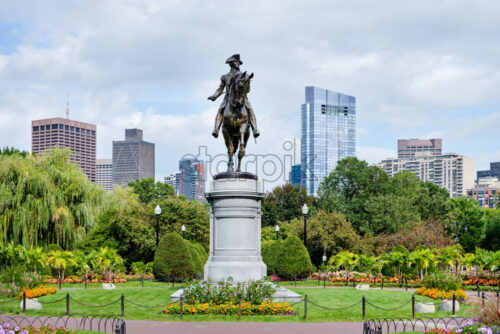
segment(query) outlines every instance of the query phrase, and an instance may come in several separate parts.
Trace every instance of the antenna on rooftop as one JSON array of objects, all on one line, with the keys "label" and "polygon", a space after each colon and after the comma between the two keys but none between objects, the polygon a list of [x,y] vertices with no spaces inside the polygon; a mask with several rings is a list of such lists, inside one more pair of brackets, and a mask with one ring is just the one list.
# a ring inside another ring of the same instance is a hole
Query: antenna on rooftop
[{"label": "antenna on rooftop", "polygon": [[67,99],[66,114],[66,118],[69,119],[69,93],[67,93]]}]

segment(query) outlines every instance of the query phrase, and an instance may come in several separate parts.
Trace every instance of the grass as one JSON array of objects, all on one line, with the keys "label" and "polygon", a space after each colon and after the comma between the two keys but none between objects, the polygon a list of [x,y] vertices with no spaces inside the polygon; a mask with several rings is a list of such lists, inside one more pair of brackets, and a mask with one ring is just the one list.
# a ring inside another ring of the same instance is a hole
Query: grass
[{"label": "grass", "polygon": [[[361,303],[346,310],[333,311],[325,310],[313,305],[312,303],[331,308],[340,308],[359,302],[364,294],[367,301],[377,306],[385,308],[393,308],[405,303],[409,303],[401,309],[388,311],[378,309],[366,304],[366,319],[373,318],[390,318],[411,317],[411,292],[401,291],[374,290],[362,291],[351,289],[298,288],[289,288],[303,296],[308,295],[308,322],[351,321],[363,321]],[[110,306],[96,308],[78,304],[74,300],[70,300],[70,313],[90,314],[104,316],[120,316],[121,308],[120,298],[123,293],[126,299],[141,305],[158,306],[170,303],[170,295],[182,286],[178,284],[174,287],[166,283],[152,282],[145,282],[145,288],[140,288],[140,282],[131,282],[118,285],[115,290],[104,290],[96,288],[84,289],[75,284],[73,289],[58,290],[56,294],[39,298],[39,302],[49,302],[64,298],[69,291],[71,298],[85,304],[100,305],[118,301]],[[178,315],[166,315],[161,312],[162,307],[145,308],[134,305],[126,300],[125,305],[125,319],[173,321],[181,320]],[[280,321],[297,322],[304,321],[304,303],[299,303],[293,309],[298,312],[300,316],[242,316],[242,321]],[[26,315],[64,315],[66,311],[66,301],[44,305],[41,311],[31,310],[27,311]],[[237,321],[237,316],[193,315],[185,315],[182,321]],[[0,313],[20,314],[19,300],[9,303],[0,303]],[[466,314],[469,308],[467,305],[461,305],[461,310],[456,314],[461,315]],[[437,312],[431,317],[439,317],[451,315],[445,312]],[[418,296],[419,300],[431,302],[430,298]]]}]

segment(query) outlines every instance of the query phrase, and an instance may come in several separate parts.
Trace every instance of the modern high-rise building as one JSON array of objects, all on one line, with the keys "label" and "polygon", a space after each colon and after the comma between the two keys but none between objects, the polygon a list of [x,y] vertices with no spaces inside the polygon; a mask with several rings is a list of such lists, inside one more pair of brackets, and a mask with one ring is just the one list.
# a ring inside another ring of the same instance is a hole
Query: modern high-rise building
[{"label": "modern high-rise building", "polygon": [[302,129],[301,152],[301,183],[310,195],[317,195],[318,188],[323,179],[336,167],[338,161],[344,158],[355,156],[356,140],[355,124],[356,120],[356,101],[355,97],[315,87],[307,86],[305,90],[305,102],[302,106],[301,115]]},{"label": "modern high-rise building", "polygon": [[126,185],[130,182],[138,179],[155,178],[155,144],[143,140],[143,131],[139,129],[125,129],[125,141],[113,141],[113,172],[112,177],[113,181],[113,185]]},{"label": "modern high-rise building", "polygon": [[291,168],[289,179],[290,184],[294,186],[301,186],[301,165],[299,164],[295,165],[294,164]]},{"label": "modern high-rise building", "polygon": [[112,174],[113,170],[112,165],[112,159],[97,159],[96,164],[96,183],[101,185],[107,190],[112,190],[113,183],[112,182]]},{"label": "modern high-rise building", "polygon": [[391,158],[384,160],[377,165],[384,170],[387,174],[392,176],[403,170],[408,170],[417,176],[421,180],[430,182],[447,189],[451,197],[463,196],[467,196],[467,189],[474,188],[474,170],[473,159],[453,153],[447,153],[437,156],[433,155],[429,152],[419,152],[412,158],[403,158],[401,159]]},{"label": "modern high-rise building", "polygon": [[482,178],[495,177],[499,179],[500,179],[500,162],[491,162],[490,165],[490,170],[487,170],[477,171],[477,178],[478,180]]},{"label": "modern high-rise building", "polygon": [[180,173],[176,177],[176,181],[178,181],[178,194],[186,196],[190,200],[195,200],[201,203],[205,202],[205,184],[204,165],[203,161],[198,160],[194,158],[185,158],[179,161],[179,167]]},{"label": "modern high-rise building", "polygon": [[420,152],[428,152],[432,155],[442,155],[442,139],[398,139],[398,158],[411,158],[415,157],[415,153]]},{"label": "modern high-rise building", "polygon": [[72,153],[70,157],[70,161],[78,164],[88,178],[94,183],[96,179],[96,125],[71,120],[63,118],[51,118],[47,119],[37,120],[32,121],[32,153],[36,155],[51,147],[69,148]]}]

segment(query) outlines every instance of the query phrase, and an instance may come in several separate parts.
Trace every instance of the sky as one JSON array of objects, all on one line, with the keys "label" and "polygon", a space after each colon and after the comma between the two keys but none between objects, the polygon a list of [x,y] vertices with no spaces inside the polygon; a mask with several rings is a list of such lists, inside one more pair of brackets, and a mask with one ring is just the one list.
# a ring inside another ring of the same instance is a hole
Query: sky
[{"label": "sky", "polygon": [[241,53],[242,69],[254,73],[249,99],[253,106],[261,133],[256,145],[252,138],[246,152],[261,157],[261,173],[267,173],[265,161],[277,158],[286,161],[274,183],[283,183],[287,177],[289,165],[300,160],[300,151],[289,150],[293,139],[300,143],[300,107],[304,100],[304,87],[311,85],[355,96],[357,103],[357,156],[371,163],[396,155],[397,138],[443,138],[443,150],[473,157],[476,170],[488,169],[490,161],[500,161],[500,2],[490,1],[320,1],[312,0],[240,1],[140,0],[33,1],[1,0],[0,5],[0,145],[31,150],[31,120],[65,116],[67,93],[70,100],[70,119],[97,124],[97,158],[111,158],[113,140],[123,140],[125,128],[143,128],[144,139],[156,144],[156,178],[160,179],[177,171],[180,157],[191,154],[197,155],[200,150],[213,157],[226,151],[222,140],[210,137],[215,115],[222,98],[214,102],[206,100],[218,87],[220,76],[229,70],[224,60],[235,53]]}]

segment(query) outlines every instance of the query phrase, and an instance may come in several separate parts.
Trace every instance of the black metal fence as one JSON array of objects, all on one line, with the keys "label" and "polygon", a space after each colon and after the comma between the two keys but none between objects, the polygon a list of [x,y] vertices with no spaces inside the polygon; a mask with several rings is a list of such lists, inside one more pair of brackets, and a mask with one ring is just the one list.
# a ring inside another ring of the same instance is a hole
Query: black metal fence
[{"label": "black metal fence", "polygon": [[459,317],[447,318],[431,318],[424,317],[422,318],[418,318],[412,319],[408,318],[386,319],[373,319],[365,321],[363,325],[363,334],[376,334],[393,333],[425,331],[436,328],[448,328],[453,329],[467,324],[468,322],[474,320],[471,318],[463,318]]},{"label": "black metal fence", "polygon": [[36,328],[39,328],[43,326],[50,326],[54,328],[62,326],[68,329],[72,329],[110,333],[119,334],[126,334],[126,324],[124,320],[118,317],[104,317],[97,315],[87,315],[77,313],[73,314],[56,317],[52,316],[40,316],[36,317],[22,316],[12,316],[0,314],[0,323],[3,324],[7,323],[12,327],[18,326],[21,327],[25,327],[32,326]]}]

